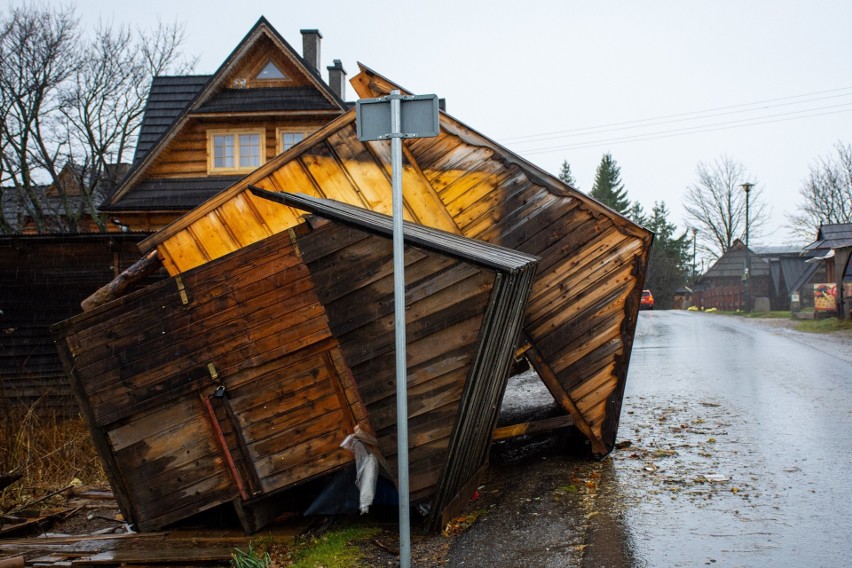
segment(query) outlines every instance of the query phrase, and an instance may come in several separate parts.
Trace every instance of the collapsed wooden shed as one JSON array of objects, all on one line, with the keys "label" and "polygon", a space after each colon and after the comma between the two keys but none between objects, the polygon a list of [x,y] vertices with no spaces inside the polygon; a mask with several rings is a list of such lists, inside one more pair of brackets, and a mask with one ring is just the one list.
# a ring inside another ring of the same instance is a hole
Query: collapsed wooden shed
[{"label": "collapsed wooden shed", "polygon": [[[59,350],[123,513],[139,530],[154,530],[214,506],[232,501],[249,533],[259,528],[277,512],[268,506],[283,491],[346,466],[354,457],[338,445],[357,425],[377,437],[377,453],[389,464],[386,474],[396,476],[396,439],[391,221],[387,216],[343,204],[301,196],[274,194],[285,205],[317,213],[328,222],[301,223],[219,258],[83,313],[53,327]],[[434,529],[471,490],[486,460],[537,263],[536,257],[409,223],[405,230],[409,380],[410,486],[412,502],[429,505],[429,525]],[[267,201],[270,210],[285,206]]]},{"label": "collapsed wooden shed", "polygon": [[[439,137],[404,140],[403,179],[407,220],[542,257],[527,311],[520,346],[558,403],[590,441],[594,452],[605,455],[614,445],[652,234],[451,117],[441,112]],[[155,249],[171,275],[180,274],[296,224],[301,213],[294,209],[282,211],[250,193],[249,184],[271,191],[289,191],[324,197],[385,213],[391,212],[390,150],[387,142],[361,142],[357,139],[354,109],[143,242],[141,246],[145,252]],[[363,66],[351,83],[362,98],[383,96],[398,86]]]}]

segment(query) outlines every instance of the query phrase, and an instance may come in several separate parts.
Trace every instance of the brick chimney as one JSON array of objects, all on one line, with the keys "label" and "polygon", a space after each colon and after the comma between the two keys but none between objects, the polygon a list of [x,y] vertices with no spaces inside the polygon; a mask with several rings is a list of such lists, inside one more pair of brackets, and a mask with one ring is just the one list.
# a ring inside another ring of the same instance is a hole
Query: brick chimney
[{"label": "brick chimney", "polygon": [[328,73],[328,83],[333,92],[339,96],[343,100],[345,100],[345,96],[346,72],[343,67],[340,59],[333,59],[333,65],[327,67]]},{"label": "brick chimney", "polygon": [[315,73],[319,75],[320,59],[320,48],[322,36],[318,29],[302,29],[301,32],[303,40],[303,58]]}]

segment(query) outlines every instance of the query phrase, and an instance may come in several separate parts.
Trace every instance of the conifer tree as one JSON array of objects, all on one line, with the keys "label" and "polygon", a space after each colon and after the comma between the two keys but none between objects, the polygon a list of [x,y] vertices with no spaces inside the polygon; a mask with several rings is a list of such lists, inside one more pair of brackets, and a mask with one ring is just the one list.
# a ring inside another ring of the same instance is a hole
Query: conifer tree
[{"label": "conifer tree", "polygon": [[655,233],[654,241],[651,250],[646,274],[645,287],[651,290],[654,295],[657,305],[662,308],[670,308],[674,294],[677,288],[686,284],[690,265],[690,238],[685,230],[680,236],[676,236],[677,227],[669,221],[669,211],[664,202],[655,203],[651,213],[646,219],[647,227]]},{"label": "conifer tree", "polygon": [[572,174],[570,165],[565,159],[562,164],[560,172],[558,176],[560,180],[567,184],[575,189],[580,189],[576,182]]},{"label": "conifer tree", "polygon": [[631,205],[620,176],[620,168],[610,154],[606,152],[603,156],[597,170],[593,187],[589,195],[598,201],[608,206],[612,209],[622,214],[627,215]]}]

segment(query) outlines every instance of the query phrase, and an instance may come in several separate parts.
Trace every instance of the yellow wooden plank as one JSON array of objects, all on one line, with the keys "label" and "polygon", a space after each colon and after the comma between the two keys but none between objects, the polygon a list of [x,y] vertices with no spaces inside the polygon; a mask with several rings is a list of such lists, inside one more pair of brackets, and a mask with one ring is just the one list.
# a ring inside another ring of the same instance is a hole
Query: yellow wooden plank
[{"label": "yellow wooden plank", "polygon": [[[241,195],[251,204],[270,231],[274,234],[281,232],[298,224],[302,213],[294,209],[256,196],[248,191]],[[268,182],[261,182],[256,185],[264,189],[274,190],[270,187],[262,187],[265,185],[273,185]]]},{"label": "yellow wooden plank", "polygon": [[599,439],[603,436],[602,431],[602,426],[606,416],[606,400],[602,400],[586,410],[583,415],[587,420],[592,431]]},{"label": "yellow wooden plank", "polygon": [[221,257],[240,248],[240,244],[230,234],[228,229],[223,223],[214,210],[201,218],[191,226],[191,231],[195,238],[203,249],[210,260]]},{"label": "yellow wooden plank", "polygon": [[[492,174],[496,172],[492,161],[493,151],[487,148],[475,147],[464,145],[460,145],[452,152],[444,155],[440,161],[429,165],[430,171],[434,174],[431,177],[424,172],[435,190],[446,201],[444,193],[458,181],[472,173],[484,174],[482,173]],[[505,168],[501,166],[501,171]]]},{"label": "yellow wooden plank", "polygon": [[[341,161],[343,167],[353,181],[356,189],[360,194],[367,207],[374,211],[388,215],[392,215],[392,189],[391,182],[385,171],[368,150],[357,138],[354,127],[350,126],[330,136],[328,141]],[[411,221],[410,212],[407,216]]]},{"label": "yellow wooden plank", "polygon": [[245,193],[238,195],[218,208],[217,212],[220,218],[229,228],[230,232],[237,240],[241,248],[270,236],[272,232],[263,220]]},{"label": "yellow wooden plank", "polygon": [[205,263],[210,259],[196,241],[193,236],[189,231],[181,231],[162,243],[158,246],[159,254],[165,258],[169,258],[171,264],[180,272],[184,272]]},{"label": "yellow wooden plank", "polygon": [[302,154],[300,158],[305,168],[315,184],[325,197],[360,207],[367,207],[343,168],[326,144],[317,144]]},{"label": "yellow wooden plank", "polygon": [[[414,221],[427,226],[440,229],[457,234],[461,233],[439,197],[408,153],[404,151],[402,182],[405,206],[411,213]],[[391,158],[390,151],[390,144],[384,141],[368,143],[372,151],[386,171],[389,177],[392,173],[390,164]]]},{"label": "yellow wooden plank", "polygon": [[283,165],[278,169],[272,172],[267,178],[271,179],[279,190],[295,193],[302,193],[308,195],[320,197],[327,197],[315,186],[313,181],[304,168],[299,160],[294,160]]},{"label": "yellow wooden plank", "polygon": [[611,391],[616,385],[616,380],[613,374],[615,369],[615,363],[611,362],[605,366],[591,377],[582,382],[579,386],[571,391],[570,395],[581,411],[588,408],[591,404],[589,401],[583,402],[588,397],[594,397],[599,395],[602,389]]}]

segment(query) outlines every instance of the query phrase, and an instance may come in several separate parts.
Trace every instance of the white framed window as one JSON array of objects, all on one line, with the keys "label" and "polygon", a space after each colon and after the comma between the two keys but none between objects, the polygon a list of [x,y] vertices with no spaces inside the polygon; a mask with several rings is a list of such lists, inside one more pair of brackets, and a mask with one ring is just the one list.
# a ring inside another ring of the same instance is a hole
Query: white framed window
[{"label": "white framed window", "polygon": [[268,61],[264,67],[260,71],[255,78],[257,80],[280,80],[287,81],[291,79],[276,65],[272,61]]},{"label": "white framed window", "polygon": [[289,149],[312,133],[311,131],[305,129],[285,127],[280,127],[276,129],[277,137],[277,153],[281,153]]},{"label": "white framed window", "polygon": [[255,169],[265,162],[265,135],[263,130],[238,129],[240,130],[208,130],[208,172],[215,173],[250,171]]}]

